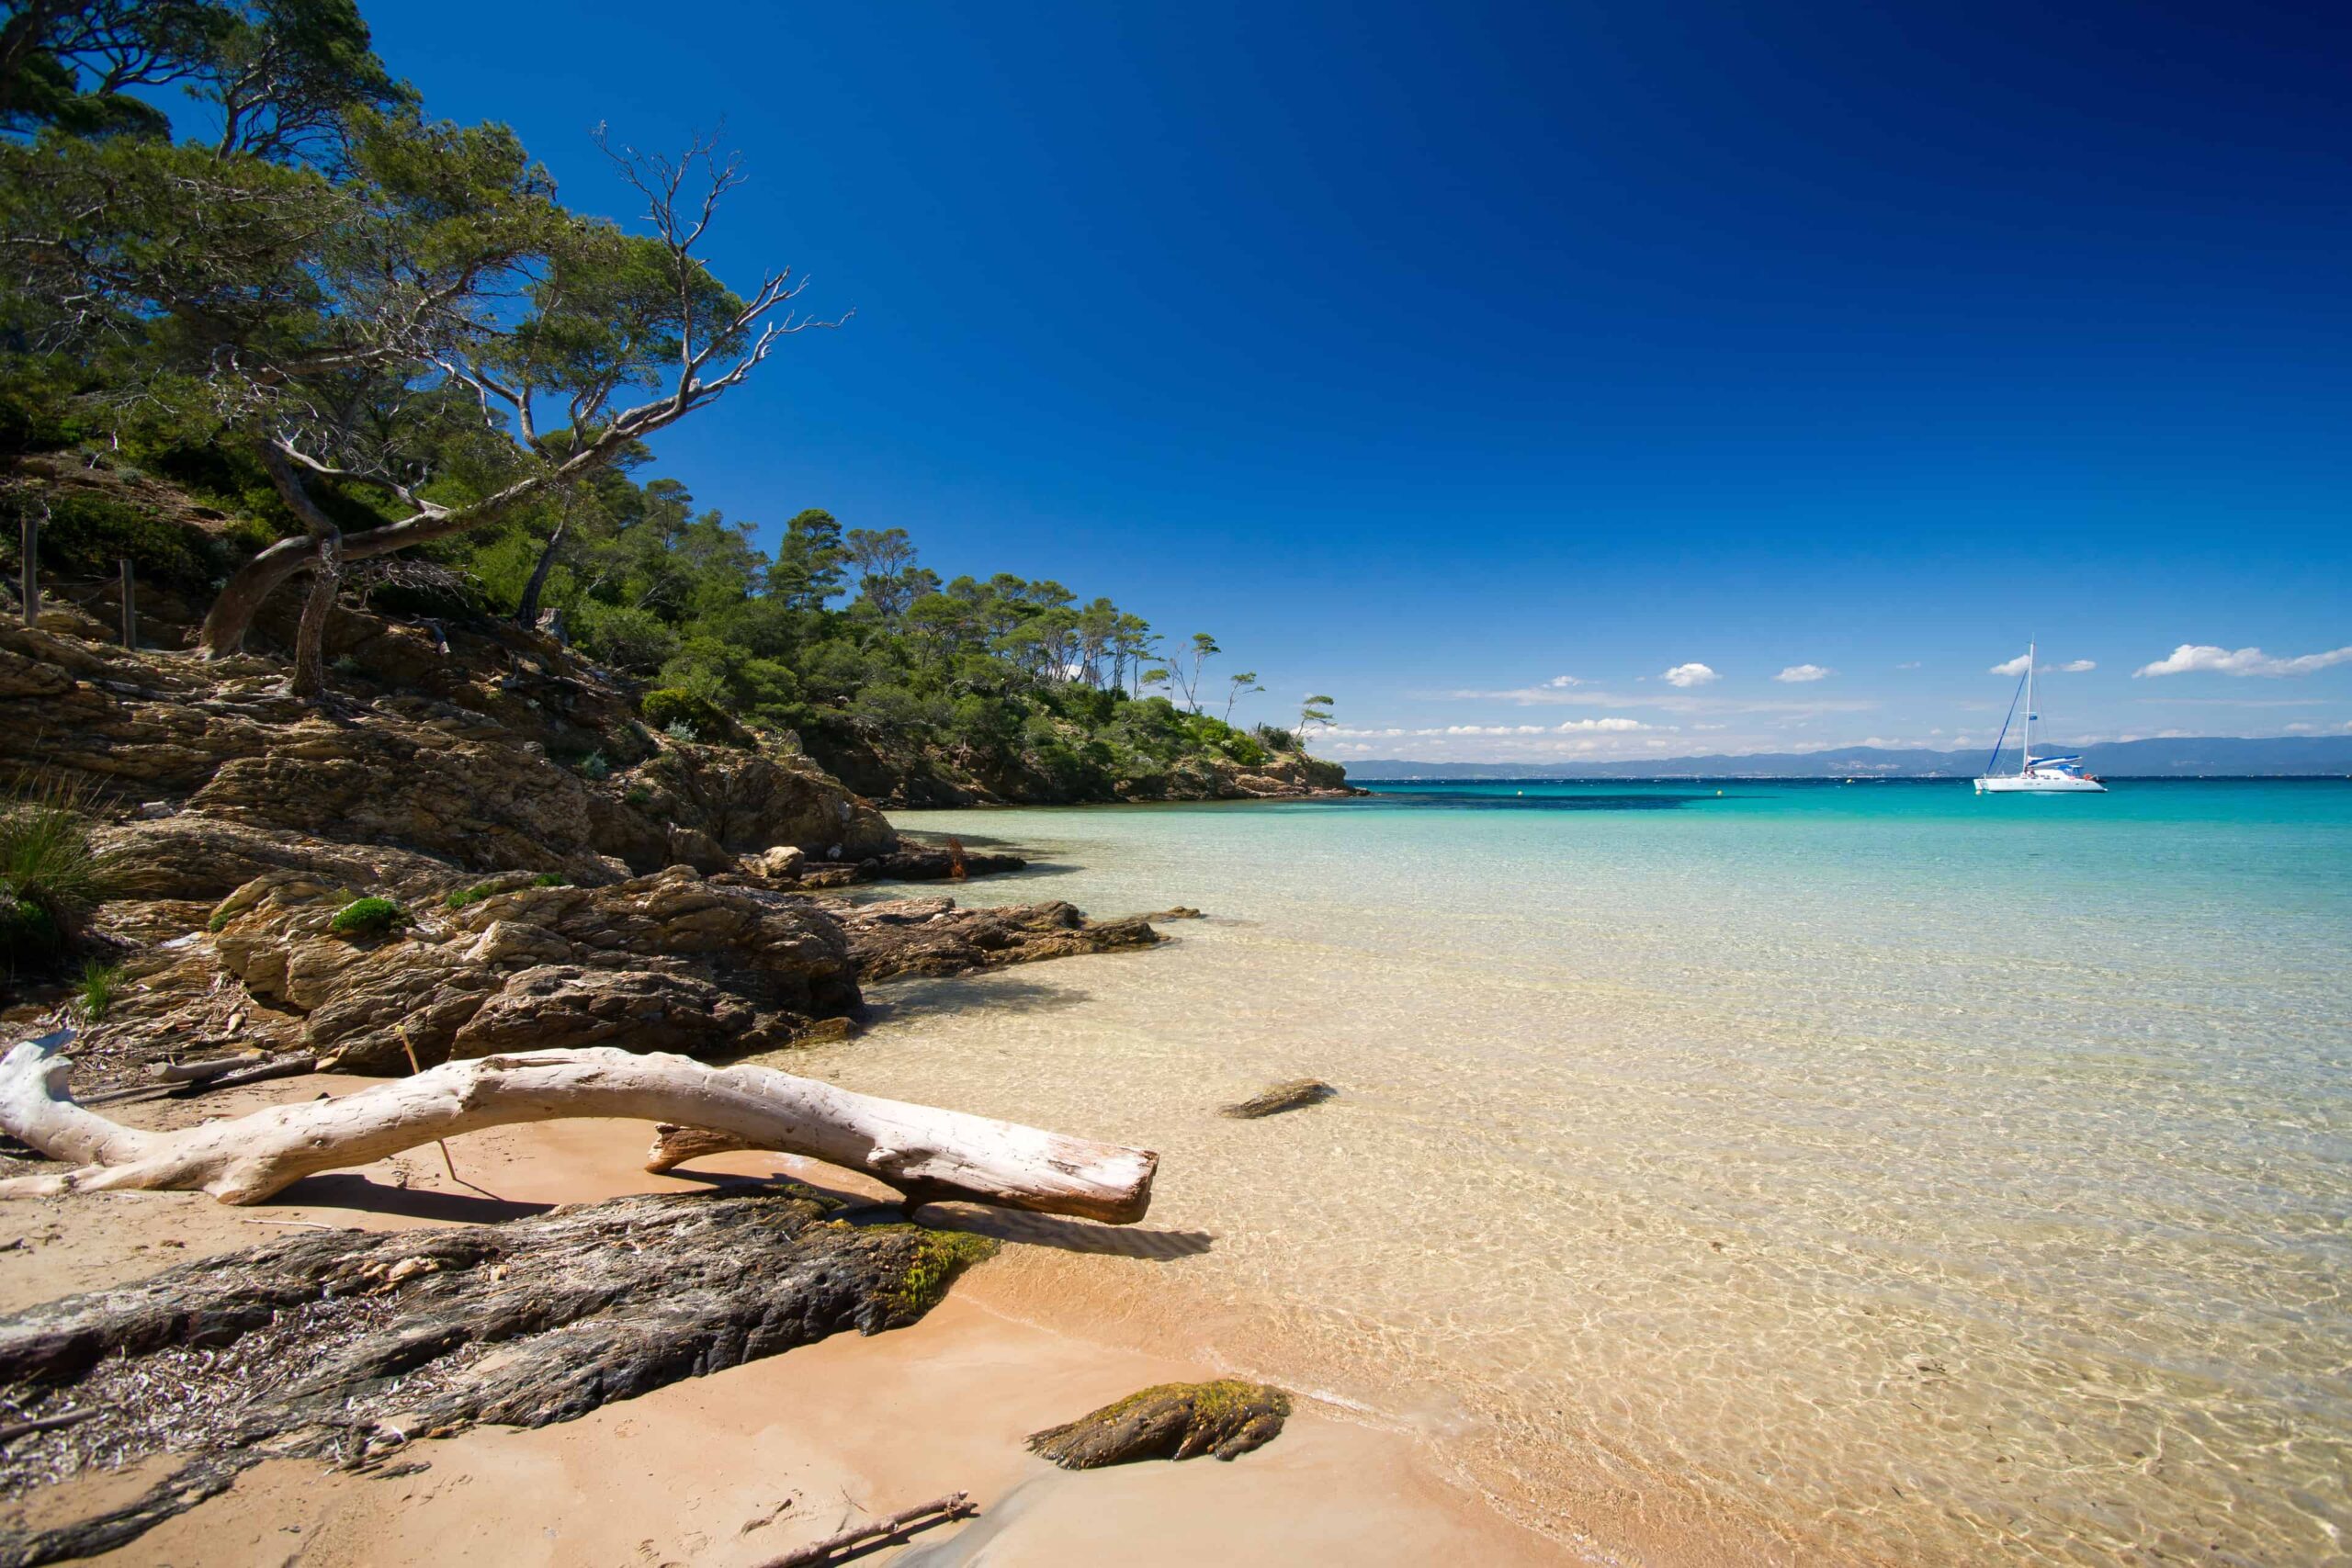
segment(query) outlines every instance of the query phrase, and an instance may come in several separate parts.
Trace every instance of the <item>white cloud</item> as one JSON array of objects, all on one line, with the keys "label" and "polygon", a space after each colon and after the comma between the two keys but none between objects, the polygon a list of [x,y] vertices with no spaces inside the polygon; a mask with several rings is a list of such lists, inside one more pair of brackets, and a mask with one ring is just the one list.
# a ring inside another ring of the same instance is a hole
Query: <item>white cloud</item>
[{"label": "white cloud", "polygon": [[1901,662],[1895,667],[1899,670],[1908,671],[1921,668],[1921,662],[1917,660]]},{"label": "white cloud", "polygon": [[1580,679],[1572,675],[1563,674],[1555,677],[1544,683],[1546,687],[1557,689],[1577,686],[1584,683]]},{"label": "white cloud", "polygon": [[[2042,663],[2036,666],[2036,672],[2044,674],[2055,672],[2080,673],[2097,669],[2096,660],[2079,659],[2063,664]],[[2013,659],[1990,668],[1987,673],[2016,678],[2025,672],[2027,655],[2019,655]]]},{"label": "white cloud", "polygon": [[1718,673],[1703,662],[1684,662],[1663,672],[1662,678],[1670,684],[1679,688],[1689,688],[1715,681],[1719,678]]},{"label": "white cloud", "polygon": [[1630,732],[1648,729],[1654,727],[1628,717],[1611,716],[1566,721],[1556,727],[1556,732]]},{"label": "white cloud", "polygon": [[2143,666],[2134,671],[2135,678],[2193,672],[2206,672],[2239,676],[2281,677],[2304,674],[2352,660],[2352,645],[2320,653],[2285,658],[2271,657],[2253,646],[2231,651],[2215,646],[2182,644],[2165,659]]},{"label": "white cloud", "polygon": [[1771,678],[1777,682],[1787,683],[1797,683],[1817,682],[1834,673],[1829,668],[1809,663],[1788,666]]}]

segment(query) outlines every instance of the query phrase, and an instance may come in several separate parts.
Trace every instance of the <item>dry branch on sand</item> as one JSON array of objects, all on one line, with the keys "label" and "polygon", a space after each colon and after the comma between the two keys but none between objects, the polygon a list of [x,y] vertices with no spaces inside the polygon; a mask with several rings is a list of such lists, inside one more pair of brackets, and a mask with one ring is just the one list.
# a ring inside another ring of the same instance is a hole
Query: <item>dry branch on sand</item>
[{"label": "dry branch on sand", "polygon": [[522,1052],[447,1063],[424,1073],[336,1098],[284,1105],[176,1132],[150,1132],[116,1123],[74,1102],[66,1083],[71,1065],[42,1042],[26,1042],[0,1059],[0,1130],[77,1169],[0,1181],[0,1199],[108,1189],[201,1190],[228,1203],[257,1203],[309,1174],[369,1163],[416,1145],[486,1127],[572,1117],[622,1118],[691,1125],[870,1174],[918,1201],[954,1199],[1124,1224],[1144,1217],[1158,1156],[989,1118],[867,1096],[757,1066],[712,1068],[682,1056],[601,1048]]}]

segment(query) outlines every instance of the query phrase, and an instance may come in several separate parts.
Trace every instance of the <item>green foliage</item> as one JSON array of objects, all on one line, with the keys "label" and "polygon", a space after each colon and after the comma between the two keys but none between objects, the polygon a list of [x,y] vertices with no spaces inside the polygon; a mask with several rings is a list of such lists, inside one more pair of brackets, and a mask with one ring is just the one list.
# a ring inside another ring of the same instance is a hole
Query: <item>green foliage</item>
[{"label": "green foliage", "polygon": [[[734,743],[742,739],[738,726],[721,708],[708,699],[683,687],[664,687],[647,692],[639,701],[639,709],[647,722],[677,739]],[[682,725],[687,733],[677,733]]]},{"label": "green foliage", "polygon": [[[703,741],[797,750],[861,782],[961,776],[1017,798],[1081,799],[1261,757],[1265,745],[1202,713],[1204,666],[1221,650],[1205,633],[1165,649],[1144,619],[1054,581],[1001,573],[942,581],[903,526],[851,527],[812,507],[767,530],[701,505],[679,479],[642,476],[648,435],[734,385],[775,298],[734,296],[695,252],[703,177],[722,191],[734,177],[706,146],[667,165],[622,156],[653,196],[652,231],[570,212],[510,130],[432,120],[378,58],[354,0],[94,0],[33,7],[9,31],[13,81],[1,74],[0,201],[12,233],[40,235],[0,280],[0,450],[54,450],[94,438],[229,516],[210,536],[99,497],[66,504],[49,544],[96,575],[128,554],[144,576],[197,589],[322,514],[351,535],[419,513],[457,521],[404,534],[442,573],[352,583],[378,610],[448,618],[560,612],[576,647],[604,666],[646,684],[645,723]],[[205,135],[180,135],[143,101],[166,82],[209,106]],[[602,750],[573,763],[591,779],[611,772]],[[1226,716],[1256,678],[1228,678]],[[634,733],[613,755],[642,755]]]},{"label": "green foliage", "polygon": [[414,923],[408,913],[398,902],[380,897],[369,896],[356,899],[339,908],[330,921],[330,931],[339,936],[379,938]]},{"label": "green foliage", "polygon": [[234,912],[224,903],[213,910],[207,922],[207,931],[216,934],[224,930],[233,917]]},{"label": "green foliage", "polygon": [[110,893],[108,871],[91,845],[87,794],[73,784],[52,781],[19,782],[0,803],[0,964],[52,960],[78,932],[88,913]]},{"label": "green foliage", "polygon": [[[511,888],[503,888],[493,883],[485,882],[445,895],[444,907],[452,911],[460,910]],[[565,886],[569,881],[561,873],[547,872],[533,877],[526,886],[542,887]]]},{"label": "green foliage", "polygon": [[105,964],[96,959],[85,964],[77,981],[76,987],[85,1019],[92,1022],[103,1021],[122,989],[124,976],[123,965]]},{"label": "green foliage", "polygon": [[[203,587],[213,576],[213,543],[201,530],[159,517],[134,505],[87,489],[53,490],[48,496],[49,516],[41,523],[39,551],[44,570],[69,577],[112,578],[120,558],[129,558],[140,580],[192,589]],[[17,531],[11,525],[6,541],[13,558]]]}]

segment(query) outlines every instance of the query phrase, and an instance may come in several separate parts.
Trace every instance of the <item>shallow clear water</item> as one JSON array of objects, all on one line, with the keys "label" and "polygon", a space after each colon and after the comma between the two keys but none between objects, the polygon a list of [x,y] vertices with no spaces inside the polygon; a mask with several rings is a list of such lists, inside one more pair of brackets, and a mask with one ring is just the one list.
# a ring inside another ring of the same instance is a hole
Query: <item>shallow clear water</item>
[{"label": "shallow clear water", "polygon": [[[1427,785],[1334,804],[907,814],[904,828],[1013,841],[1045,863],[960,890],[973,903],[1067,898],[1098,915],[1198,905],[1164,949],[876,989],[885,1019],[862,1039],[795,1057],[839,1081],[1160,1148],[1165,1174],[1136,1257],[1016,1248],[1035,1289],[1111,1302],[1129,1338],[1223,1357],[1414,1427],[1474,1481],[1572,1540],[1606,1550],[1615,1523],[1698,1518],[1700,1532],[1785,1560],[2312,1562],[2344,1558],[2352,1438],[2352,784],[2124,783],[2104,798],[1977,798],[1957,784]],[[1340,1086],[1329,1104],[1255,1123],[1214,1113],[1267,1081],[1304,1074]]]}]

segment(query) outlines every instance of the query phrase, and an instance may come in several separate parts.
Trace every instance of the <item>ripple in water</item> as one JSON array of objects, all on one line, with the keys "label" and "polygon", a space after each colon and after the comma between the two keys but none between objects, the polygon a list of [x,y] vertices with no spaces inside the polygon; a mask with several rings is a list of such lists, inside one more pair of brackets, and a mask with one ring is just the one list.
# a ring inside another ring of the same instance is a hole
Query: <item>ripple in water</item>
[{"label": "ripple in water", "polygon": [[[1006,1290],[1109,1302],[1129,1341],[1206,1352],[1419,1428],[1472,1480],[1571,1540],[1683,1529],[1734,1555],[1794,1561],[2278,1563],[2342,1561],[2352,1459],[2352,787],[2132,784],[2092,802],[1977,801],[1962,785],[1573,790],[1511,784],[1338,805],[910,815],[909,828],[1021,841],[1057,869],[964,889],[978,903],[1066,897],[1098,914],[1191,904],[1211,911],[1162,950],[881,990],[892,1006],[870,1035],[790,1059],[848,1085],[1155,1145],[1165,1156],[1159,1202],[1132,1247],[1093,1252],[1043,1234],[994,1267]],[[1340,1100],[1261,1122],[1222,1121],[1215,1109],[1273,1079],[1313,1075],[1341,1086]]]}]

